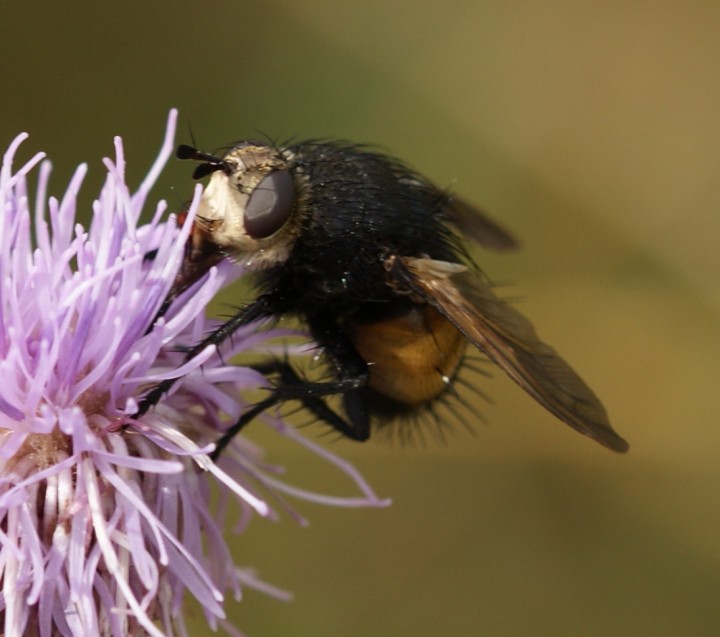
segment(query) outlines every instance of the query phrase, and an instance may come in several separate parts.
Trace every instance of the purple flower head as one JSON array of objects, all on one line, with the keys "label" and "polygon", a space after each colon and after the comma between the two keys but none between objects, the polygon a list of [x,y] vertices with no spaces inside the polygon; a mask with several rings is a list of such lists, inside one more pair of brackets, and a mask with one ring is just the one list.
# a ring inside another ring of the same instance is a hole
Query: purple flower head
[{"label": "purple flower head", "polygon": [[[8,637],[186,635],[181,609],[187,594],[199,600],[211,629],[224,622],[223,601],[227,591],[239,597],[243,585],[267,588],[234,564],[222,535],[228,493],[239,503],[241,523],[254,515],[275,516],[265,497],[284,503],[283,494],[343,506],[375,506],[383,504],[350,466],[307,440],[272,414],[262,422],[334,464],[356,482],[360,495],[346,498],[317,495],[288,485],[278,478],[279,471],[263,462],[261,451],[241,435],[226,449],[219,467],[207,457],[219,432],[236,420],[244,408],[240,390],[264,386],[265,380],[253,370],[225,363],[240,351],[262,351],[279,330],[239,332],[220,357],[211,347],[187,364],[179,350],[198,341],[213,325],[204,318],[205,305],[231,276],[232,268],[222,264],[178,298],[164,317],[149,329],[175,278],[200,193],[198,186],[184,226],[166,218],[164,201],[157,204],[149,224],[139,224],[150,190],[172,150],[176,113],[172,111],[160,155],[137,192],[130,192],[124,180],[123,147],[116,138],[114,160],[105,160],[107,177],[87,228],[76,222],[76,198],[87,167],[79,166],[61,200],[46,197],[50,166],[39,153],[19,169],[13,166],[15,152],[27,136],[20,134],[5,153],[0,174],[0,575],[0,633]],[[181,379],[155,408],[135,420],[140,399],[156,382],[181,375]],[[223,489],[216,509],[210,509],[212,481]],[[37,193],[28,195],[27,175],[37,170]]]}]

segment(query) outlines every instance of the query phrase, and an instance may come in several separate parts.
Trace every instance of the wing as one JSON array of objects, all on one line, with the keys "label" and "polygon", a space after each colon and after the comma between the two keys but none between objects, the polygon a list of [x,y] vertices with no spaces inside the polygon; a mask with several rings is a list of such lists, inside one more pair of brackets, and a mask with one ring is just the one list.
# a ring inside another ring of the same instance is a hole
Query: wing
[{"label": "wing", "polygon": [[518,242],[513,236],[475,207],[456,197],[452,196],[448,201],[443,210],[449,222],[456,226],[461,233],[483,247],[503,251],[518,249]]},{"label": "wing", "polygon": [[473,344],[498,365],[522,388],[540,404],[568,425],[614,451],[623,452],[629,448],[629,444],[612,429],[603,405],[593,392],[571,368],[554,350],[539,339],[531,323],[514,308],[495,297],[488,283],[472,273],[462,264],[419,258],[388,257],[386,265],[393,287],[413,294],[432,305],[457,327]]}]

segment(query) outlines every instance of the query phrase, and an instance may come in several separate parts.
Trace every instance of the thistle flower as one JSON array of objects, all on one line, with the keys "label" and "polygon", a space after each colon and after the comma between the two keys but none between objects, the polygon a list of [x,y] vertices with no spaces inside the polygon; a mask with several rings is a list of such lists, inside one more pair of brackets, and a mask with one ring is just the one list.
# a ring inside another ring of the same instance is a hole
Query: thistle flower
[{"label": "thistle flower", "polygon": [[[0,632],[6,637],[186,635],[182,612],[185,596],[197,598],[212,629],[223,623],[225,593],[239,595],[243,586],[267,588],[233,563],[222,535],[228,493],[239,504],[241,524],[254,515],[275,516],[265,497],[284,503],[283,494],[343,506],[374,506],[383,504],[350,466],[307,440],[275,416],[264,422],[340,469],[354,480],[360,494],[346,498],[316,495],[287,485],[278,478],[276,469],[263,463],[260,450],[239,435],[217,465],[208,459],[211,443],[243,411],[240,390],[262,386],[264,379],[251,369],[225,364],[236,352],[264,348],[277,331],[239,333],[222,356],[210,349],[186,364],[179,349],[195,342],[212,326],[204,317],[205,305],[230,277],[230,269],[222,265],[188,291],[150,328],[176,274],[190,222],[180,229],[172,218],[165,222],[165,203],[157,204],[150,224],[139,224],[151,188],[171,153],[176,117],[172,111],[160,155],[138,190],[132,194],[124,181],[123,144],[116,138],[114,161],[106,160],[107,177],[86,229],[76,222],[76,198],[87,167],[78,167],[62,200],[46,197],[50,168],[41,153],[13,172],[14,154],[27,135],[18,136],[5,153],[0,174],[0,600]],[[155,382],[180,375],[172,391],[151,412],[134,419],[141,397]],[[26,177],[37,169],[37,191],[31,206]],[[213,480],[223,489],[214,510],[209,505]],[[200,188],[188,215],[192,218]]]}]

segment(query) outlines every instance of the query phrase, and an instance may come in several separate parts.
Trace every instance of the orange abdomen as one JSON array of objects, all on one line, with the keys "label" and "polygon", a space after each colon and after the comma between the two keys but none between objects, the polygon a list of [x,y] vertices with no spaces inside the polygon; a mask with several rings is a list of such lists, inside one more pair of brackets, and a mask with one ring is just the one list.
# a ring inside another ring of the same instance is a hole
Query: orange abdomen
[{"label": "orange abdomen", "polygon": [[443,316],[428,305],[416,305],[401,314],[357,325],[352,335],[353,344],[362,358],[367,362],[370,374],[369,387],[388,399],[409,408],[420,407],[438,398],[448,387],[461,364],[467,341],[463,335]]}]

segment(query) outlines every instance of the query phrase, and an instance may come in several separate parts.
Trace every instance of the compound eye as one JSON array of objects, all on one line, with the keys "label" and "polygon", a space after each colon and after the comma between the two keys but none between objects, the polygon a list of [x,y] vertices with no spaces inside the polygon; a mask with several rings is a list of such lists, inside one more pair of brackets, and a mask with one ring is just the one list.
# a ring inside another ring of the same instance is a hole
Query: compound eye
[{"label": "compound eye", "polygon": [[294,186],[293,179],[287,171],[279,170],[270,173],[261,180],[250,196],[246,206],[244,222],[245,230],[250,237],[257,239],[268,237],[278,231],[289,218],[294,201]]}]

